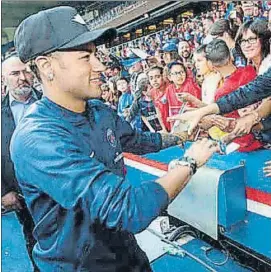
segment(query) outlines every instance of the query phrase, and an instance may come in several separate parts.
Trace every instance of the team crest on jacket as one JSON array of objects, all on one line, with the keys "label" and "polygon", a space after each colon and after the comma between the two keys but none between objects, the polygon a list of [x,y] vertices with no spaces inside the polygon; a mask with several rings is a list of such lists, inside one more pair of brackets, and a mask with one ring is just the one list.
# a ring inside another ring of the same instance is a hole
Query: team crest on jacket
[{"label": "team crest on jacket", "polygon": [[107,139],[109,143],[112,147],[116,147],[117,144],[116,137],[113,131],[111,130],[113,129],[108,128],[106,133]]}]

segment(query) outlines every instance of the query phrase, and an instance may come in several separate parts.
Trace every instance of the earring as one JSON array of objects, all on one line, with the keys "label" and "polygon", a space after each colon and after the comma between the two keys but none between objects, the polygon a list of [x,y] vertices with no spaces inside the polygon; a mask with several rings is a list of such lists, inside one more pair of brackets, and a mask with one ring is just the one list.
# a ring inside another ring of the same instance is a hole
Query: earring
[{"label": "earring", "polygon": [[53,73],[50,72],[47,76],[47,77],[49,81],[53,81],[54,77]]}]

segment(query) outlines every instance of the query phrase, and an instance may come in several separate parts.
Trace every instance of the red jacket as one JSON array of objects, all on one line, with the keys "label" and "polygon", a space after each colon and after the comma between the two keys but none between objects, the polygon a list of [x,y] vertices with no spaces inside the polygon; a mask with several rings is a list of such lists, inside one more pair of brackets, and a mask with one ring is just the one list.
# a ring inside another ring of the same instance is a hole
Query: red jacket
[{"label": "red jacket", "polygon": [[[216,91],[215,96],[215,101],[216,101],[220,98],[236,90],[240,87],[246,84],[255,79],[257,75],[253,67],[251,66],[245,66],[247,67],[242,67],[237,69],[233,74],[225,79],[224,82],[223,86]],[[247,152],[252,151],[258,149],[262,147],[262,143],[255,139],[252,133],[249,134],[241,137],[234,140],[234,142],[240,145],[239,151],[243,152]],[[225,115],[226,117],[235,118],[239,118],[240,116],[237,110]]]}]

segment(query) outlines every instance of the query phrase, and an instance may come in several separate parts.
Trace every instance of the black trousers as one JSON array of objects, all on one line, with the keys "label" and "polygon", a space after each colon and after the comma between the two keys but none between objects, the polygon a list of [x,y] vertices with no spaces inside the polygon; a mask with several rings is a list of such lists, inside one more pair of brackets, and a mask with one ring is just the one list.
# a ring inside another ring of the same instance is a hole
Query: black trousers
[{"label": "black trousers", "polygon": [[31,260],[34,270],[34,272],[39,272],[39,270],[35,263],[32,255],[32,251],[34,246],[36,242],[35,238],[33,236],[34,223],[31,215],[29,211],[23,198],[21,198],[20,201],[23,208],[24,209],[18,210],[15,211],[15,212],[19,221],[23,228],[24,238],[25,238],[26,246],[30,260]]}]

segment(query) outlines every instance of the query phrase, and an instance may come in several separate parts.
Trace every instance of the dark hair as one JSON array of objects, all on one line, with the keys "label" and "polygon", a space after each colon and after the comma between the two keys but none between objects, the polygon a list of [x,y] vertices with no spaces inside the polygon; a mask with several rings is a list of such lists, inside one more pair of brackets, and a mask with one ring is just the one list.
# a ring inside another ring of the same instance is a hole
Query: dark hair
[{"label": "dark hair", "polygon": [[243,55],[240,44],[241,41],[244,33],[247,32],[248,29],[255,34],[259,39],[261,44],[262,50],[262,59],[264,59],[270,52],[270,45],[269,40],[271,36],[271,32],[268,28],[268,24],[266,20],[261,19],[258,19],[254,20],[250,20],[242,24],[239,29],[237,33],[235,38],[236,42],[236,47],[237,51]]},{"label": "dark hair", "polygon": [[[40,72],[37,65],[36,66],[35,60],[30,60],[29,63],[29,67],[32,72],[39,82],[42,83],[42,78],[41,80]],[[54,52],[50,53],[49,53],[44,56],[46,56],[51,57]]]},{"label": "dark hair", "polygon": [[214,36],[223,36],[223,35],[225,32],[232,37],[232,31],[231,29],[229,20],[225,19],[220,19],[216,21],[211,28],[210,34]]},{"label": "dark hair", "polygon": [[118,77],[118,79],[117,77],[115,81],[117,84],[118,81],[123,80],[127,82],[129,85],[129,82],[127,78],[125,77]]},{"label": "dark hair", "polygon": [[169,63],[167,66],[170,72],[173,66],[178,66],[176,65],[183,67],[183,68],[186,73],[186,69],[183,63],[176,61],[172,61],[174,62]]},{"label": "dark hair", "polygon": [[160,74],[162,75],[163,74],[163,70],[165,70],[161,67],[156,65],[157,66],[152,66],[147,72],[147,76],[150,74],[148,73],[154,70],[159,70]]},{"label": "dark hair", "polygon": [[121,71],[121,67],[115,64],[114,64],[110,67],[112,70],[117,69],[120,71]]},{"label": "dark hair", "polygon": [[109,87],[107,83],[103,83],[101,86],[101,90],[104,91],[109,91]]},{"label": "dark hair", "polygon": [[29,67],[32,72],[39,82],[42,83],[42,81],[39,70],[34,60],[30,60]]},{"label": "dark hair", "polygon": [[145,77],[141,78],[138,82],[138,89],[142,94],[142,92],[146,92],[148,88],[149,82],[149,80]]},{"label": "dark hair", "polygon": [[179,59],[179,55],[177,51],[172,51],[168,52],[163,52],[166,53],[170,54],[171,59],[178,60]]},{"label": "dark hair", "polygon": [[207,44],[203,44],[201,45],[195,49],[194,53],[198,54],[202,54],[202,52],[205,56],[206,54],[206,50]]},{"label": "dark hair", "polygon": [[214,22],[214,19],[210,16],[208,16],[204,19],[212,22]]},{"label": "dark hair", "polygon": [[207,45],[206,50],[206,59],[212,62],[213,65],[219,67],[226,65],[231,57],[229,48],[228,47],[225,41],[224,41],[220,39],[215,39]]}]

